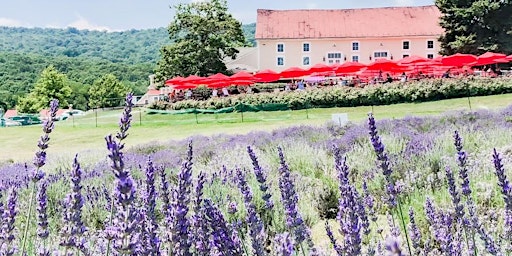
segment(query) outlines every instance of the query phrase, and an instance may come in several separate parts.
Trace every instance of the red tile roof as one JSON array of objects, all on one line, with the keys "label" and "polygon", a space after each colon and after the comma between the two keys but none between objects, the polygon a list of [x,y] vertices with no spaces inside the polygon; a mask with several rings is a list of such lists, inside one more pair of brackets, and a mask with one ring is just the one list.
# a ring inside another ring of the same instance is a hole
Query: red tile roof
[{"label": "red tile roof", "polygon": [[8,109],[10,110],[7,110],[3,116],[4,118],[8,118],[12,117],[17,116],[17,110],[13,109]]},{"label": "red tile roof", "polygon": [[[48,117],[50,116],[50,112],[49,109],[41,109],[39,113],[41,117]],[[57,118],[58,117],[65,113],[67,111],[69,111],[69,109],[58,109],[56,113]]]},{"label": "red tile roof", "polygon": [[153,89],[149,89],[151,90],[148,90],[146,94],[149,95],[153,96],[154,95],[159,95],[161,94],[160,90]]},{"label": "red tile roof", "polygon": [[439,18],[441,14],[437,7],[433,6],[405,7],[367,8],[359,9],[317,10],[267,10],[259,9],[257,12],[256,39],[285,39],[308,38],[352,38],[375,37],[420,36],[440,36],[444,31],[439,25]]}]

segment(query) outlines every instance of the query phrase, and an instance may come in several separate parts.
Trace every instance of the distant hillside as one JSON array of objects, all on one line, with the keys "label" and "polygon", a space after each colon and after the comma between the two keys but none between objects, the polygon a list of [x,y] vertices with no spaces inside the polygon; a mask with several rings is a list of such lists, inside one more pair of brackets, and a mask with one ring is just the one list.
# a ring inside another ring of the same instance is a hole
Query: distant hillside
[{"label": "distant hillside", "polygon": [[[18,98],[28,93],[44,68],[52,64],[61,72],[66,74],[76,89],[82,91],[80,97],[73,104],[85,109],[86,98],[86,89],[98,78],[103,74],[112,73],[128,85],[138,94],[143,93],[148,85],[148,76],[153,72],[160,57],[160,48],[171,43],[166,28],[149,29],[118,32],[105,32],[82,30],[78,30],[74,28],[61,29],[39,28],[22,28],[0,27],[0,108],[12,108],[16,103]],[[254,39],[255,23],[242,26],[248,43],[254,46]]]},{"label": "distant hillside", "polygon": [[[85,58],[98,58],[110,61],[115,63],[120,62],[128,64],[147,63],[151,63],[155,64],[159,57],[161,47],[171,43],[166,28],[149,29],[141,30],[132,30],[120,32],[106,32],[82,30],[78,30],[74,28],[61,29],[41,28],[22,28],[0,27],[0,52],[21,53],[31,53],[49,56],[84,57]],[[254,41],[255,23],[251,24],[243,25],[244,34],[249,44],[254,46]]]}]

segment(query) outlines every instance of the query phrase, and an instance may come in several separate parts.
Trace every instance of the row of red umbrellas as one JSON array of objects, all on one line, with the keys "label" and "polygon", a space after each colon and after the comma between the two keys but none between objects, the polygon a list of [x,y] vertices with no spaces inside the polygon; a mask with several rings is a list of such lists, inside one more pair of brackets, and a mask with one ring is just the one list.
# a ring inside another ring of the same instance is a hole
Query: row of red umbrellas
[{"label": "row of red umbrellas", "polygon": [[335,74],[339,75],[350,74],[361,71],[370,72],[380,71],[397,73],[400,72],[409,72],[413,70],[419,71],[436,68],[454,68],[489,65],[499,63],[506,63],[512,61],[512,55],[508,56],[500,53],[487,52],[479,56],[468,54],[456,54],[448,56],[443,56],[433,59],[424,58],[419,56],[409,56],[397,61],[385,59],[379,59],[369,64],[365,64],[357,62],[346,62],[342,64],[328,65],[321,63],[315,65],[308,69],[304,69],[297,67],[292,67],[284,70],[279,73],[269,69],[263,70],[253,74],[243,71],[230,76],[219,73],[206,77],[201,77],[192,75],[185,78],[181,77],[175,77],[166,81],[165,84],[176,89],[188,89],[197,87],[199,85],[205,85],[211,88],[220,88],[232,85],[250,85],[256,82],[271,82],[276,81],[282,78],[296,78],[311,75],[330,75]]}]

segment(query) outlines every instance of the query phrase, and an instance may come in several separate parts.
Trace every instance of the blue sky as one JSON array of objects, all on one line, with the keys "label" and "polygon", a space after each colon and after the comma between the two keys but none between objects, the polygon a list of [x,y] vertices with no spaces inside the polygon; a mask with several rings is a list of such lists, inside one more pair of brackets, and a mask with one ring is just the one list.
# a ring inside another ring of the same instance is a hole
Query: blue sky
[{"label": "blue sky", "polygon": [[[133,29],[155,28],[167,26],[172,19],[173,13],[170,7],[178,3],[184,3],[203,0],[45,0],[5,0],[0,3],[0,26],[45,27],[63,28],[71,26],[81,29],[93,29],[115,31]],[[229,9],[235,17],[245,23],[256,22],[256,9],[337,9],[394,6],[432,5],[435,0],[228,0]]]}]

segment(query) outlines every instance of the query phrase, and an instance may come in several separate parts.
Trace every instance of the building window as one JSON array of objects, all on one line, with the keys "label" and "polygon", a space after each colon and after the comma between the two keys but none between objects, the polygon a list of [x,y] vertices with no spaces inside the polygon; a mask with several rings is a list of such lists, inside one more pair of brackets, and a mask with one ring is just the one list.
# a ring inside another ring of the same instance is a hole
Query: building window
[{"label": "building window", "polygon": [[342,58],[342,54],[340,53],[328,53],[327,56],[327,62],[328,64],[341,63]]},{"label": "building window", "polygon": [[388,52],[374,52],[374,58],[387,58],[388,56]]},{"label": "building window", "polygon": [[309,52],[310,50],[310,44],[308,43],[303,43],[303,52]]},{"label": "building window", "polygon": [[278,45],[277,43],[277,52],[281,52],[280,53],[284,52],[284,44],[283,43],[279,43]]},{"label": "building window", "polygon": [[352,42],[352,51],[359,51],[359,42]]},{"label": "building window", "polygon": [[277,57],[277,66],[284,66],[284,57]]},{"label": "building window", "polygon": [[359,56],[357,55],[352,55],[352,62],[359,62]]},{"label": "building window", "polygon": [[410,42],[408,41],[403,41],[403,50],[409,50],[410,48]]},{"label": "building window", "polygon": [[409,54],[403,54],[402,58],[405,58],[409,57]]},{"label": "building window", "polygon": [[434,49],[434,41],[432,40],[428,40],[427,43],[427,49]]},{"label": "building window", "polygon": [[434,54],[427,54],[427,58],[429,59],[433,59],[434,58]]},{"label": "building window", "polygon": [[310,57],[308,56],[304,56],[302,59],[302,65],[305,66],[309,66],[310,64]]}]

